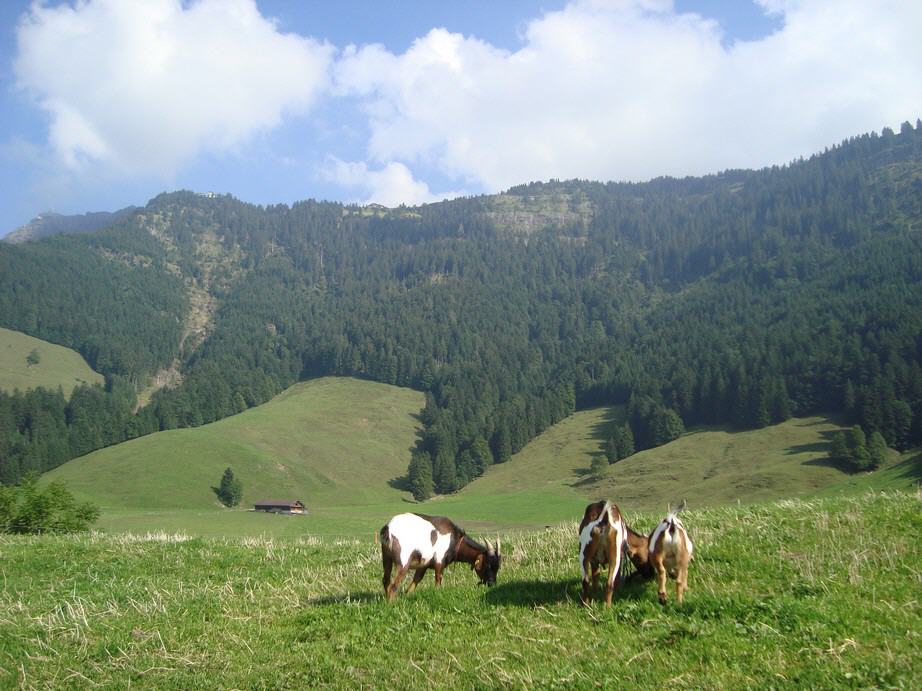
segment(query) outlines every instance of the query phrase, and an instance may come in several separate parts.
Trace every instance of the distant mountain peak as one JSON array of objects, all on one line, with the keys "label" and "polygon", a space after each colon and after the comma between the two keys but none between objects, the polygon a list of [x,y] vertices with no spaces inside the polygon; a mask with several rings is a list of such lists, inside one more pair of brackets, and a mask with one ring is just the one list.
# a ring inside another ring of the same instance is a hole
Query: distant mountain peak
[{"label": "distant mountain peak", "polygon": [[16,244],[62,234],[70,234],[89,233],[119,222],[123,220],[136,211],[138,207],[131,206],[112,212],[89,212],[84,214],[66,215],[53,211],[44,211],[27,223],[14,230],[1,239],[6,242]]}]

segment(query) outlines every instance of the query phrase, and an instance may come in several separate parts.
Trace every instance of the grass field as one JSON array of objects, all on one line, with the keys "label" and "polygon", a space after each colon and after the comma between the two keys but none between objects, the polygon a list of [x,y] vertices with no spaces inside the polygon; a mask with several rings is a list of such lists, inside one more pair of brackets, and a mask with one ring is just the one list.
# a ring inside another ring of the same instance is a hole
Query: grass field
[{"label": "grass field", "polygon": [[[79,353],[67,348],[34,338],[18,332],[0,328],[0,390],[11,392],[16,389],[23,391],[40,387],[55,390],[60,386],[64,393],[68,397],[75,386],[82,383],[104,383],[104,377],[92,370]],[[27,364],[27,359],[34,350],[39,355],[39,363],[32,365]]]},{"label": "grass field", "polygon": [[[658,605],[653,583],[632,583],[616,595],[612,608],[579,606],[575,521],[536,531],[503,535],[504,563],[494,589],[481,588],[464,564],[448,568],[443,588],[436,589],[430,574],[416,592],[388,605],[381,596],[379,549],[369,540],[241,538],[213,539],[169,534],[0,537],[4,584],[0,596],[0,688],[413,688],[592,688],[596,687],[765,688],[915,688],[922,677],[922,574],[922,504],[917,492],[878,493],[688,511],[684,520],[696,544],[685,604]],[[649,529],[659,516],[638,513],[636,522]]]},{"label": "grass field", "polygon": [[[606,497],[616,501],[628,515],[639,510],[658,510],[685,497],[695,508],[796,496],[911,487],[922,475],[918,454],[876,473],[851,476],[825,463],[828,438],[838,425],[824,417],[793,419],[775,427],[746,432],[697,428],[669,445],[637,454],[610,467],[610,476],[599,483],[588,480],[591,457],[602,453],[604,441],[621,412],[617,407],[580,411],[545,432],[505,464],[495,466],[461,492],[417,505],[399,483],[419,427],[416,416],[422,405],[422,394],[381,384],[344,378],[326,378],[298,384],[263,406],[201,428],[163,432],[95,452],[48,473],[45,479],[62,481],[81,498],[95,502],[104,510],[97,527],[108,532],[160,530],[206,536],[274,536],[278,537],[371,535],[392,514],[408,510],[450,515],[471,531],[528,530],[575,518],[589,500]],[[230,510],[220,507],[211,489],[229,465],[243,482],[244,498],[241,508]],[[310,509],[307,517],[269,516],[246,511],[258,499],[302,499]]]}]

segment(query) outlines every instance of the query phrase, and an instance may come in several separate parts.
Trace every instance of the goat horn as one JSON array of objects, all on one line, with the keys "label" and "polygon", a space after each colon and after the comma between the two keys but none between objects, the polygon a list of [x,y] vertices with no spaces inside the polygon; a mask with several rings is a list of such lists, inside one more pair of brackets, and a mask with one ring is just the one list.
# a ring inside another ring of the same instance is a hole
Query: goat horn
[{"label": "goat horn", "polygon": [[501,541],[498,535],[497,537],[496,550],[497,554],[501,554]]},{"label": "goat horn", "polygon": [[487,547],[488,553],[494,553],[495,551],[491,542],[487,539],[485,542]]}]

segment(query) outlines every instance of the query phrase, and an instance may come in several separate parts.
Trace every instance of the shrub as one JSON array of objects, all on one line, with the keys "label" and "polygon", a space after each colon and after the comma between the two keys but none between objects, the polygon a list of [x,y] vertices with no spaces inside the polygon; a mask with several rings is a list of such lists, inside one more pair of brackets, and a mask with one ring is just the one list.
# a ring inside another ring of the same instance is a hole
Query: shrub
[{"label": "shrub", "polygon": [[0,485],[0,533],[25,534],[61,533],[85,531],[99,517],[99,508],[88,502],[78,503],[62,483],[52,482],[43,488],[38,485],[34,476],[28,476],[17,486]]}]

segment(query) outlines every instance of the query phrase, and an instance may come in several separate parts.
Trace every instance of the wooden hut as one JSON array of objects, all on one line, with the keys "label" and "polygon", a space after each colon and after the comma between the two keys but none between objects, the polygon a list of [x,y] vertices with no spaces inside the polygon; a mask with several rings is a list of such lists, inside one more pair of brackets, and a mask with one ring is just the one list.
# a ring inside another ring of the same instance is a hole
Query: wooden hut
[{"label": "wooden hut", "polygon": [[298,500],[263,500],[257,501],[254,505],[254,510],[274,513],[295,514],[304,514],[308,512],[304,503]]}]

